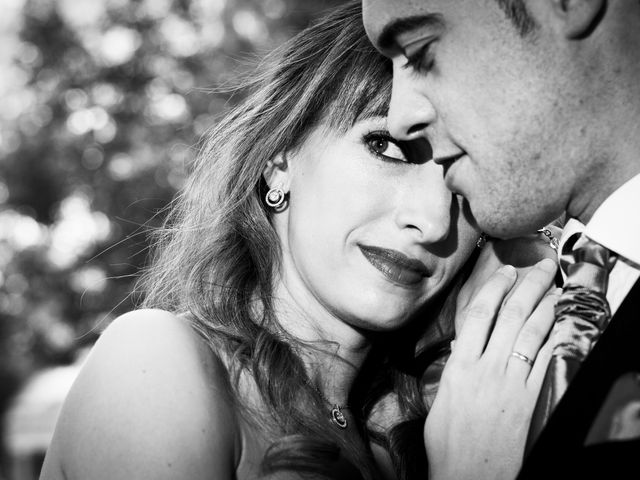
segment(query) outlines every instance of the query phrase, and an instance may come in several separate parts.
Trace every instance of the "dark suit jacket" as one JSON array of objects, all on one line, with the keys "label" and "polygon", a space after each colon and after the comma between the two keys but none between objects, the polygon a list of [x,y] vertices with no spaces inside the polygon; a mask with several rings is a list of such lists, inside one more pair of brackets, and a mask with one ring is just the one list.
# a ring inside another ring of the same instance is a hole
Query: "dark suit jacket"
[{"label": "dark suit jacket", "polygon": [[598,342],[578,372],[525,460],[518,479],[584,479],[593,478],[612,479],[627,478],[640,479],[640,382],[640,279],[627,296]]}]

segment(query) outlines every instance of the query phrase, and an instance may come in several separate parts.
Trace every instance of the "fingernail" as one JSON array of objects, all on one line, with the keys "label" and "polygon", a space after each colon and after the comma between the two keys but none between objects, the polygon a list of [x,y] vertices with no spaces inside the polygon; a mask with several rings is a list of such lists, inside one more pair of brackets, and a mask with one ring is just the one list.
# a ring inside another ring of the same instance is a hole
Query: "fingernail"
[{"label": "fingernail", "polygon": [[517,275],[515,267],[511,265],[503,265],[498,271],[502,274],[509,278],[515,278]]},{"label": "fingernail", "polygon": [[555,271],[557,266],[555,261],[549,258],[545,258],[537,263],[537,267],[542,270],[550,273]]}]

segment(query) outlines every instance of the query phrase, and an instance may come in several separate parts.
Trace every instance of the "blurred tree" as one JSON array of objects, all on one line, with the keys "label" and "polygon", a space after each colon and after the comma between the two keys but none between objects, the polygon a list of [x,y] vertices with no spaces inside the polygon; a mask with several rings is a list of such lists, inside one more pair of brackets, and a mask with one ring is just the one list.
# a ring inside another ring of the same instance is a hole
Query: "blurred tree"
[{"label": "blurred tree", "polygon": [[163,219],[161,213],[183,181],[198,138],[235,99],[210,90],[250,71],[251,62],[303,27],[319,13],[341,1],[256,0],[11,0],[4,7],[4,20],[0,20],[0,65],[4,71],[0,84],[0,316],[0,414],[19,385],[38,368],[71,361],[79,348],[94,341],[101,330],[117,315],[134,307],[133,283],[147,256],[146,233]]}]

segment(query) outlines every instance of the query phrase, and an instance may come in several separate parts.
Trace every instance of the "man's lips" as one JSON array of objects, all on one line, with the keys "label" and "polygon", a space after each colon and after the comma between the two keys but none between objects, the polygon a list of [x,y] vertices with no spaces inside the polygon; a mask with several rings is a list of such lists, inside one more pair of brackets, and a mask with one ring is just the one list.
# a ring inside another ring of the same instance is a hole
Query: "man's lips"
[{"label": "man's lips", "polygon": [[425,277],[429,276],[429,271],[425,265],[419,260],[409,257],[398,251],[379,247],[363,245],[358,245],[367,260],[386,277],[394,283],[406,286],[412,286],[421,282]]}]

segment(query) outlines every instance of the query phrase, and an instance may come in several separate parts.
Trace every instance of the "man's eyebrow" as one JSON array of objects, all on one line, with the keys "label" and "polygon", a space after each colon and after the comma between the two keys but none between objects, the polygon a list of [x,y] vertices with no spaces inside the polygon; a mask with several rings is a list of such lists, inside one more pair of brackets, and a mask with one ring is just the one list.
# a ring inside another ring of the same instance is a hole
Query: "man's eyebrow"
[{"label": "man's eyebrow", "polygon": [[381,32],[378,43],[381,50],[392,50],[397,47],[397,37],[402,34],[419,28],[432,27],[440,29],[444,27],[444,20],[440,14],[427,14],[425,15],[411,16],[398,19],[386,25]]}]

